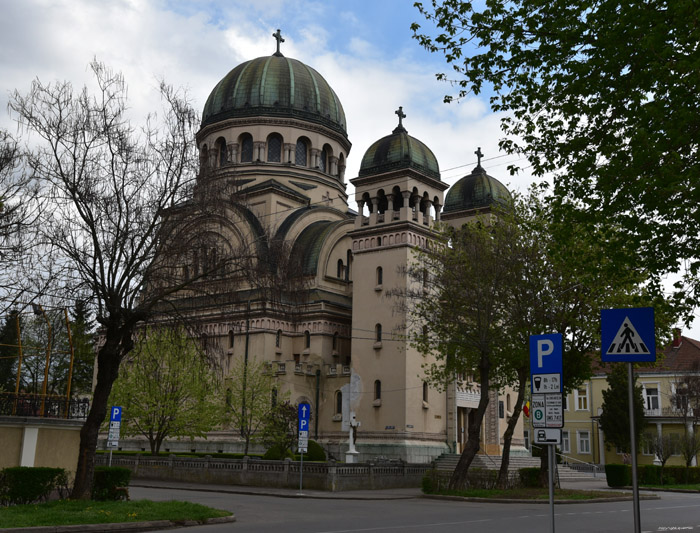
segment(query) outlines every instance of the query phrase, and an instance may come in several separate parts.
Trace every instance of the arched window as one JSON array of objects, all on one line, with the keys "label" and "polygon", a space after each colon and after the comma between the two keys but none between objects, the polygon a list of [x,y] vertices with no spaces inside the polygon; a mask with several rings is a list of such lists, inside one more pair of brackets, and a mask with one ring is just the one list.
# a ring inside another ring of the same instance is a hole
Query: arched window
[{"label": "arched window", "polygon": [[251,135],[246,133],[242,135],[240,145],[241,143],[241,162],[252,162],[253,158],[253,139]]},{"label": "arched window", "polygon": [[299,166],[308,166],[307,160],[308,146],[305,140],[301,138],[297,140],[295,152],[295,164]]},{"label": "arched window", "polygon": [[276,348],[280,348],[281,344],[281,338],[282,332],[281,330],[277,330],[275,340],[275,344]]},{"label": "arched window", "polygon": [[343,405],[342,392],[338,389],[335,394],[335,413],[338,414],[342,414],[342,403]]},{"label": "arched window", "polygon": [[229,329],[228,336],[229,349],[233,349],[234,347],[234,331]]},{"label": "arched window", "polygon": [[424,402],[428,402],[428,384],[427,382],[423,382],[423,400]]},{"label": "arched window", "polygon": [[217,151],[217,158],[218,166],[222,167],[226,164],[227,160],[227,150],[225,138],[221,137],[216,140],[215,146]]},{"label": "arched window", "polygon": [[377,323],[375,326],[375,342],[382,342],[382,328],[381,324]]},{"label": "arched window", "polygon": [[305,350],[310,348],[310,333],[307,329],[304,333]]},{"label": "arched window", "polygon": [[380,266],[376,268],[376,285],[380,287],[383,283],[383,270],[381,266]]},{"label": "arched window", "polygon": [[268,149],[267,160],[269,162],[281,162],[282,142],[282,138],[279,134],[272,134],[268,137],[267,144]]},{"label": "arched window", "polygon": [[338,340],[339,336],[338,332],[335,332],[333,336],[332,345],[332,349],[333,351],[337,351],[338,347]]},{"label": "arched window", "polygon": [[380,400],[381,398],[381,381],[379,380],[375,380],[374,385],[374,399],[376,400]]},{"label": "arched window", "polygon": [[328,153],[328,152],[325,146],[324,146],[319,155],[319,168],[322,172],[326,172],[327,167]]},{"label": "arched window", "polygon": [[343,279],[344,275],[344,266],[343,261],[342,259],[338,259],[337,266],[337,276],[339,279]]}]

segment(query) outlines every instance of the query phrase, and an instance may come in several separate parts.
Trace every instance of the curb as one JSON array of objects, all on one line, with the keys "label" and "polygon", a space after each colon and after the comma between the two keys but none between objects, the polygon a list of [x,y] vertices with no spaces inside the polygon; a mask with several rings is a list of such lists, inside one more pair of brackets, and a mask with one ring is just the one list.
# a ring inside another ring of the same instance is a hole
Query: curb
[{"label": "curb", "polygon": [[[549,500],[519,499],[506,499],[488,498],[466,497],[443,495],[422,495],[422,498],[442,500],[485,503],[501,503],[524,504],[550,504]],[[566,504],[579,504],[600,503],[615,502],[632,501],[633,497],[621,496],[623,497],[600,498],[596,498],[584,500],[575,500],[555,499],[553,503],[559,505]],[[652,494],[650,495],[640,495],[640,500],[661,500],[660,496]]]},{"label": "curb", "polygon": [[56,526],[43,526],[12,528],[0,528],[0,532],[5,533],[71,533],[75,532],[86,533],[94,533],[137,532],[158,530],[165,529],[172,529],[202,525],[209,525],[235,522],[236,519],[234,515],[223,517],[218,517],[207,519],[200,521],[192,520],[184,521],[160,520],[140,522],[131,522],[96,524],[87,524]]}]

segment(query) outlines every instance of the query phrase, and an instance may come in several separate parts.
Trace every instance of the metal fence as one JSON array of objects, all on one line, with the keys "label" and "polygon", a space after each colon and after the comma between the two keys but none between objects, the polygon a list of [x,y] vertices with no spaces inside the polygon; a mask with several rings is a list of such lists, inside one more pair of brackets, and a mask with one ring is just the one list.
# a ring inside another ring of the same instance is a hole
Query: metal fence
[{"label": "metal fence", "polygon": [[64,396],[43,396],[39,394],[13,393],[1,393],[0,398],[0,415],[7,416],[74,419],[83,420],[87,418],[90,404],[88,398],[67,400]]}]

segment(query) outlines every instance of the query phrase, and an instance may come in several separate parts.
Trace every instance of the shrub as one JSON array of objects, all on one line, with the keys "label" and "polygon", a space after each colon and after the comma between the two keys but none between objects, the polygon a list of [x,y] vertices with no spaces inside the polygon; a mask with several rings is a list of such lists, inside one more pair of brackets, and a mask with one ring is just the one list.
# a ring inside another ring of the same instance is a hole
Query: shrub
[{"label": "shrub", "polygon": [[540,476],[540,468],[536,467],[530,468],[523,468],[519,469],[519,476],[520,482],[523,487],[529,487],[536,488],[541,487]]},{"label": "shrub", "polygon": [[60,468],[38,467],[11,467],[0,471],[0,501],[3,505],[12,504],[27,504],[39,501],[46,501],[53,491],[58,490],[61,496],[67,492],[67,476],[65,470]]},{"label": "shrub", "polygon": [[282,460],[288,458],[294,459],[293,453],[288,449],[283,449],[283,447],[279,445],[274,445],[268,449],[263,456],[263,460]]},{"label": "shrub", "polygon": [[[661,485],[661,480],[662,468],[658,465],[640,465],[638,468],[638,475],[639,483],[643,485]],[[665,477],[665,470],[664,475]]]},{"label": "shrub", "polygon": [[421,485],[422,487],[422,492],[426,494],[432,494],[435,490],[435,486],[433,476],[433,469],[423,476]]},{"label": "shrub", "polygon": [[631,469],[630,465],[616,464],[606,464],[605,468],[607,483],[609,487],[619,487],[628,486],[632,484]]},{"label": "shrub", "polygon": [[326,454],[322,446],[313,440],[308,440],[308,451],[304,456],[310,461],[326,461]]},{"label": "shrub", "polygon": [[93,487],[92,499],[97,500],[113,500],[128,499],[128,494],[122,489],[130,483],[131,472],[128,468],[120,467],[111,467],[99,466],[95,468]]}]

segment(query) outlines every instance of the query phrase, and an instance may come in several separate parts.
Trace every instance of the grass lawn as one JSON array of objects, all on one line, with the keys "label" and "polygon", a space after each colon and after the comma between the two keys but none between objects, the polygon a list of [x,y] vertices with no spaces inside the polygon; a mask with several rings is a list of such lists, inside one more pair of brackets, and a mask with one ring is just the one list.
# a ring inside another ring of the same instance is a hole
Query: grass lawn
[{"label": "grass lawn", "polygon": [[[459,491],[441,491],[433,494],[478,498],[501,499],[544,500],[549,500],[549,488],[519,488],[506,490],[496,489],[475,489]],[[603,498],[616,498],[630,495],[621,492],[599,491],[592,491],[565,489],[554,489],[554,496],[555,500],[585,500]]]},{"label": "grass lawn", "polygon": [[148,500],[124,501],[57,500],[46,503],[11,506],[0,509],[0,528],[86,524],[149,521],[154,520],[168,520],[179,521],[190,520],[201,521],[211,518],[228,516],[232,513],[188,502],[177,501],[153,502]]}]

